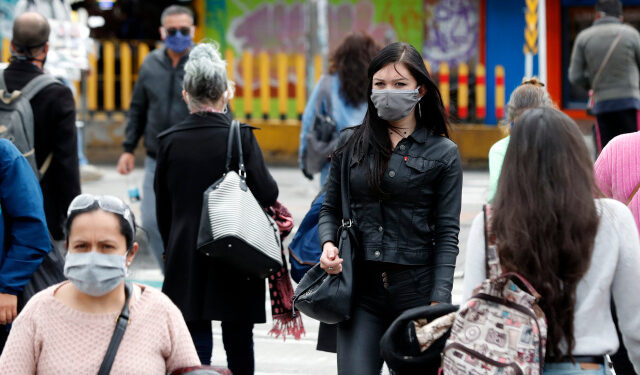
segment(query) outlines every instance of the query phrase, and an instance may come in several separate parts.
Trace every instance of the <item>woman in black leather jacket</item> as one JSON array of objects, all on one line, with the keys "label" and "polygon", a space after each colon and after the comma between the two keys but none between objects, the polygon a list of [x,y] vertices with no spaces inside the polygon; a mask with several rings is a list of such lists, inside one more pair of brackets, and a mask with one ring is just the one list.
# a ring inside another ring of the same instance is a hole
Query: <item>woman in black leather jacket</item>
[{"label": "woman in black leather jacket", "polygon": [[379,340],[392,321],[403,311],[413,307],[450,301],[454,270],[458,251],[459,218],[461,206],[462,170],[457,146],[448,138],[447,117],[438,88],[431,78],[418,51],[407,43],[395,43],[386,47],[372,61],[368,69],[369,85],[368,110],[362,125],[352,129],[347,141],[334,154],[327,183],[327,194],[320,214],[319,234],[323,249],[320,266],[331,274],[340,273],[342,260],[338,255],[336,234],[342,218],[340,191],[341,159],[350,157],[350,203],[360,240],[355,271],[355,296],[352,319],[338,325],[338,370],[340,374],[375,374],[380,372],[382,361],[379,352]]}]

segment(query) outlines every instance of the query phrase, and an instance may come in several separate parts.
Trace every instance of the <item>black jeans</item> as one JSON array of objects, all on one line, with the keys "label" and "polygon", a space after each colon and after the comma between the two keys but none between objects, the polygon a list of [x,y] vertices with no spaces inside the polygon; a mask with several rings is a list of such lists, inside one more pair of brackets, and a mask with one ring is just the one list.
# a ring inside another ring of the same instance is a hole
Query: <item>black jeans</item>
[{"label": "black jeans", "polygon": [[[254,360],[253,323],[241,322],[221,322],[223,343],[227,357],[228,367],[234,375],[253,375],[255,366]],[[213,342],[211,321],[194,321],[192,322],[186,322],[200,360],[203,365],[209,365],[211,361]]]},{"label": "black jeans", "polygon": [[637,109],[628,109],[624,110],[604,113],[596,115],[600,141],[601,149],[605,147],[608,142],[616,136],[626,133],[632,133],[638,131],[637,116]]},{"label": "black jeans", "polygon": [[432,281],[427,279],[428,270],[427,266],[408,266],[392,265],[374,262],[365,262],[356,270],[356,290],[355,301],[351,319],[338,325],[337,351],[338,373],[352,375],[371,375],[380,373],[383,361],[380,355],[380,339],[390,325],[403,311],[414,307],[427,305],[431,302],[429,296],[432,286]]}]

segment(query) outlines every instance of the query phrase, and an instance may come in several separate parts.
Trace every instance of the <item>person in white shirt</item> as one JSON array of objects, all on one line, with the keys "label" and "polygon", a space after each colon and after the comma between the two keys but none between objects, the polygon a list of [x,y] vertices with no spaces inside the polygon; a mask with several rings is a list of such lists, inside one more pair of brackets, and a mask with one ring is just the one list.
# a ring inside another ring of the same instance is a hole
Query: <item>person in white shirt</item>
[{"label": "person in white shirt", "polygon": [[[593,198],[600,193],[594,182],[592,162],[580,131],[574,121],[560,111],[550,108],[536,108],[525,111],[516,121],[503,165],[495,201],[489,221],[490,234],[495,236],[502,271],[516,272],[527,278],[542,296],[539,303],[548,321],[547,347],[544,374],[563,375],[593,370],[609,373],[603,355],[617,352],[619,344],[610,309],[612,298],[616,305],[619,327],[636,373],[640,370],[640,286],[638,279],[640,267],[640,241],[632,214],[624,204],[611,199]],[[486,278],[484,217],[482,213],[474,219],[467,245],[463,299],[467,300],[479,284]]]}]

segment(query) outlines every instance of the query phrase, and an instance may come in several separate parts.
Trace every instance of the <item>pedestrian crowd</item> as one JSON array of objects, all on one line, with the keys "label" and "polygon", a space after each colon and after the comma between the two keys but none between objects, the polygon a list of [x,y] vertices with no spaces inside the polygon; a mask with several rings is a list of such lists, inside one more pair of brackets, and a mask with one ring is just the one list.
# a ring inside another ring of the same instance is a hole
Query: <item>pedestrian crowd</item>
[{"label": "pedestrian crowd", "polygon": [[[440,92],[417,48],[399,41],[382,47],[366,33],[349,34],[331,56],[329,72],[313,88],[301,122],[299,165],[306,178],[320,174],[320,190],[286,252],[282,241],[294,229],[290,212],[278,201],[279,189],[266,164],[252,126],[235,121],[229,103],[236,89],[216,43],[194,44],[194,16],[190,9],[175,4],[163,10],[159,32],[165,44],[145,57],[133,90],[117,172],[127,176],[136,164],[135,150],[143,137],[145,152],[141,223],[149,239],[149,248],[165,276],[161,290],[128,281],[128,271],[139,250],[136,218],[125,201],[110,195],[81,194],[75,102],[70,88],[44,72],[50,29],[46,16],[28,9],[14,20],[10,63],[0,76],[0,141],[0,368],[1,374],[254,374],[253,325],[266,322],[265,299],[269,295],[274,336],[299,338],[304,332],[300,312],[320,321],[317,349],[336,353],[338,374],[379,374],[385,361],[392,374],[614,374],[640,373],[640,222],[640,137],[638,133],[640,33],[623,23],[619,0],[598,0],[594,25],[578,34],[572,53],[569,80],[590,90],[599,154],[595,163],[578,125],[555,106],[541,79],[527,76],[511,94],[506,110],[511,135],[494,144],[488,155],[490,181],[487,202],[473,220],[466,246],[462,305],[452,305],[452,292],[459,245],[463,168],[457,145],[450,138],[450,120]],[[212,321],[220,321],[228,368],[211,366],[213,348]]]}]

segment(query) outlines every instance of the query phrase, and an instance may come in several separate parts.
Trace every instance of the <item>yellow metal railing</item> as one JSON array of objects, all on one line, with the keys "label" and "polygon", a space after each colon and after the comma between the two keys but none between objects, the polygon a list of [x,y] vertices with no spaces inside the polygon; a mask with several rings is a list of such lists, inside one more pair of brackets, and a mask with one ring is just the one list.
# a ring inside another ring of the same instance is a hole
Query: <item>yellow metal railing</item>
[{"label": "yellow metal railing", "polygon": [[[303,54],[289,54],[283,53],[269,54],[263,51],[255,55],[245,50],[238,59],[233,50],[228,49],[224,54],[227,64],[228,79],[238,82],[235,98],[231,102],[232,109],[240,117],[250,118],[258,116],[264,119],[283,120],[300,118],[306,105],[307,85],[307,62]],[[151,48],[146,42],[105,40],[99,42],[97,48],[89,57],[90,72],[87,76],[86,92],[80,94],[86,96],[87,110],[92,111],[125,111],[129,109],[133,86],[137,78],[140,67]],[[452,68],[446,63],[440,63],[436,72],[431,72],[432,65],[425,60],[427,68],[437,80],[445,108],[461,120],[482,121],[486,116],[486,91],[487,83],[485,66],[476,63],[472,70],[466,63]],[[504,117],[505,98],[504,77],[504,67],[497,65],[495,69],[496,81],[490,84],[495,84],[495,109],[498,119]],[[322,56],[315,56],[311,61],[314,82],[317,82],[324,70]],[[2,61],[7,61],[9,57],[9,40],[2,39]],[[455,106],[451,106],[451,90],[453,85],[457,88],[456,101]],[[455,72],[457,81],[452,82],[451,72]],[[471,102],[475,111],[470,111]],[[76,88],[82,86],[76,83]]]}]

